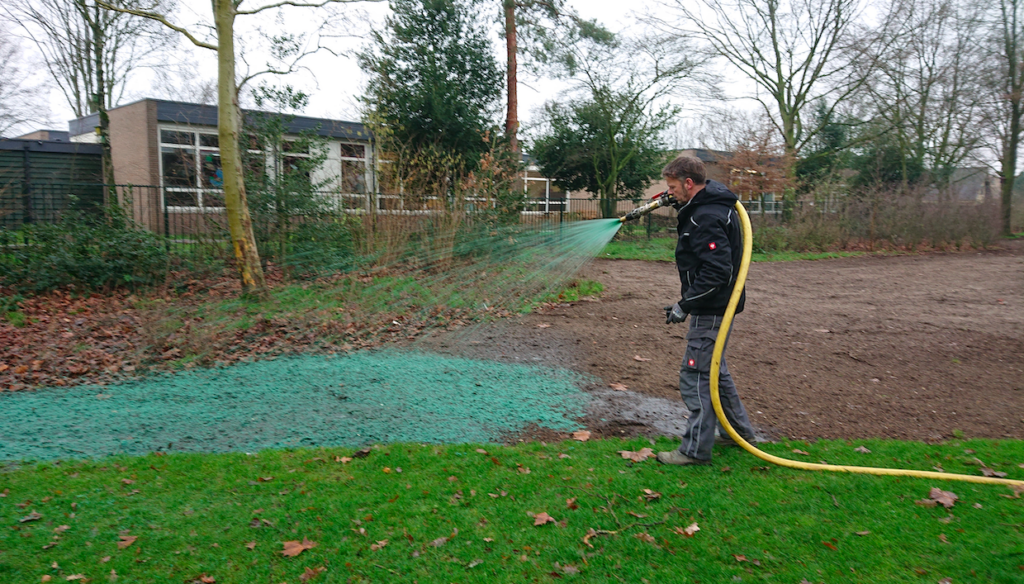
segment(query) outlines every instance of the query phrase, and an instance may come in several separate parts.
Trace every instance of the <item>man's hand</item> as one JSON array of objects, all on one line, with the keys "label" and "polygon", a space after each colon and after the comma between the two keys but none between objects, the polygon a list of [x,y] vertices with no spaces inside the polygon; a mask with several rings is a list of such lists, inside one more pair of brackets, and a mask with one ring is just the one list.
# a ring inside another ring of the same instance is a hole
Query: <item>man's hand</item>
[{"label": "man's hand", "polygon": [[666,314],[666,324],[679,323],[683,323],[688,315],[680,306],[678,302],[672,305],[664,307]]}]

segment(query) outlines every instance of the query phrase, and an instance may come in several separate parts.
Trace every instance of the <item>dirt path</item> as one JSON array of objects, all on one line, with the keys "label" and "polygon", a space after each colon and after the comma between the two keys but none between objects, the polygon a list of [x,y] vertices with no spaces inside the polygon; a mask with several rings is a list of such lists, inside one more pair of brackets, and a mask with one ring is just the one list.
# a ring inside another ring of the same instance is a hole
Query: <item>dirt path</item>
[{"label": "dirt path", "polygon": [[[1024,437],[1024,250],[1019,244],[995,252],[862,257],[832,260],[753,264],[749,277],[747,310],[737,318],[727,360],[754,422],[763,432],[773,436],[845,438],[880,437],[934,441],[950,437],[957,430],[970,437]],[[619,382],[643,396],[669,401],[636,399],[641,405],[681,403],[677,392],[678,366],[684,350],[684,328],[664,325],[662,306],[678,297],[678,281],[673,264],[598,260],[582,276],[602,281],[606,288],[601,300],[562,306],[474,331],[470,341],[433,340],[432,347],[475,356],[564,366],[596,376],[606,383]],[[592,429],[605,434],[659,432],[620,400],[587,420]]]}]

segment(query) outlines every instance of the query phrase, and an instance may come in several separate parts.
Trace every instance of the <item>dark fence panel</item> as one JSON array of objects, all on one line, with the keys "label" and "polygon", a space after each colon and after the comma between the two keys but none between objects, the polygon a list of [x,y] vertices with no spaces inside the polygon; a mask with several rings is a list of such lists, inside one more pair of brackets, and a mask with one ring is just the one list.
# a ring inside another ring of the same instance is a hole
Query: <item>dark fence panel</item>
[{"label": "dark fence panel", "polygon": [[[226,213],[223,207],[190,207],[176,206],[180,193],[170,193],[158,186],[123,185],[109,186],[91,183],[33,185],[28,192],[12,183],[0,191],[0,245],[25,242],[18,235],[20,225],[31,222],[58,222],[63,214],[71,210],[97,215],[103,213],[103,200],[115,201],[139,227],[163,236],[168,250],[179,256],[229,259],[232,255]],[[314,214],[291,214],[284,220],[278,216],[253,216],[254,228],[260,241],[274,247],[302,224],[368,220],[371,213],[376,215],[375,224],[388,223],[393,218],[409,225],[428,224],[435,217],[445,214],[446,201],[434,198],[409,198],[401,202],[397,198],[320,193],[328,201],[339,201],[342,196],[345,204],[331,204]],[[602,218],[602,204],[598,198],[525,199],[518,219],[523,225],[540,226]],[[624,224],[617,235],[617,239],[632,240],[675,236],[676,212],[671,208],[661,208],[638,220]],[[468,201],[463,207],[463,219],[468,225],[492,210],[494,202],[484,199]],[[774,203],[745,202],[752,215],[777,216],[780,209]],[[619,198],[611,207],[619,217],[645,201]],[[214,193],[205,193],[205,197],[196,200],[219,200]]]}]

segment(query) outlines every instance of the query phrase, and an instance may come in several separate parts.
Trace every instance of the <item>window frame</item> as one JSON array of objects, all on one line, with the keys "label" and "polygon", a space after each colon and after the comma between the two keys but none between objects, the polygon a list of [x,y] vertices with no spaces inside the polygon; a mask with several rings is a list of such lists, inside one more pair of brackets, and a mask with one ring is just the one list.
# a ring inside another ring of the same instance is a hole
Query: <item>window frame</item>
[{"label": "window frame", "polygon": [[[169,212],[209,212],[218,213],[227,210],[223,203],[223,188],[209,187],[204,186],[203,155],[212,153],[220,160],[219,136],[216,128],[171,124],[158,124],[157,128],[158,170],[161,193],[161,201],[163,208]],[[193,182],[196,186],[190,187],[174,186],[165,184],[164,149],[174,149],[190,152],[192,159]],[[167,193],[192,193],[197,205],[172,205],[167,202]],[[163,132],[190,133],[193,138],[192,144],[164,143]],[[203,145],[203,136],[213,136],[218,138],[218,146]],[[206,193],[210,193],[212,200],[218,200],[219,205],[203,205]],[[219,197],[214,196],[213,193],[219,193]]]}]

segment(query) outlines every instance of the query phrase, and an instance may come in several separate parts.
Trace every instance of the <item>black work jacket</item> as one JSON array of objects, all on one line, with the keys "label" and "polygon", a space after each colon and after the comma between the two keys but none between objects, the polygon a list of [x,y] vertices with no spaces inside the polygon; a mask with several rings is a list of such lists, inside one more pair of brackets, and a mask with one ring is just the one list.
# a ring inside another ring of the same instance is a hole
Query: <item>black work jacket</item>
[{"label": "black work jacket", "polygon": [[[675,256],[681,282],[681,299],[679,303],[683,310],[694,315],[724,315],[740,266],[743,248],[741,223],[734,206],[739,198],[718,181],[708,180],[704,189],[700,191],[686,204],[678,207],[678,239]],[[737,307],[736,313],[743,311],[745,300],[745,290]]]}]

